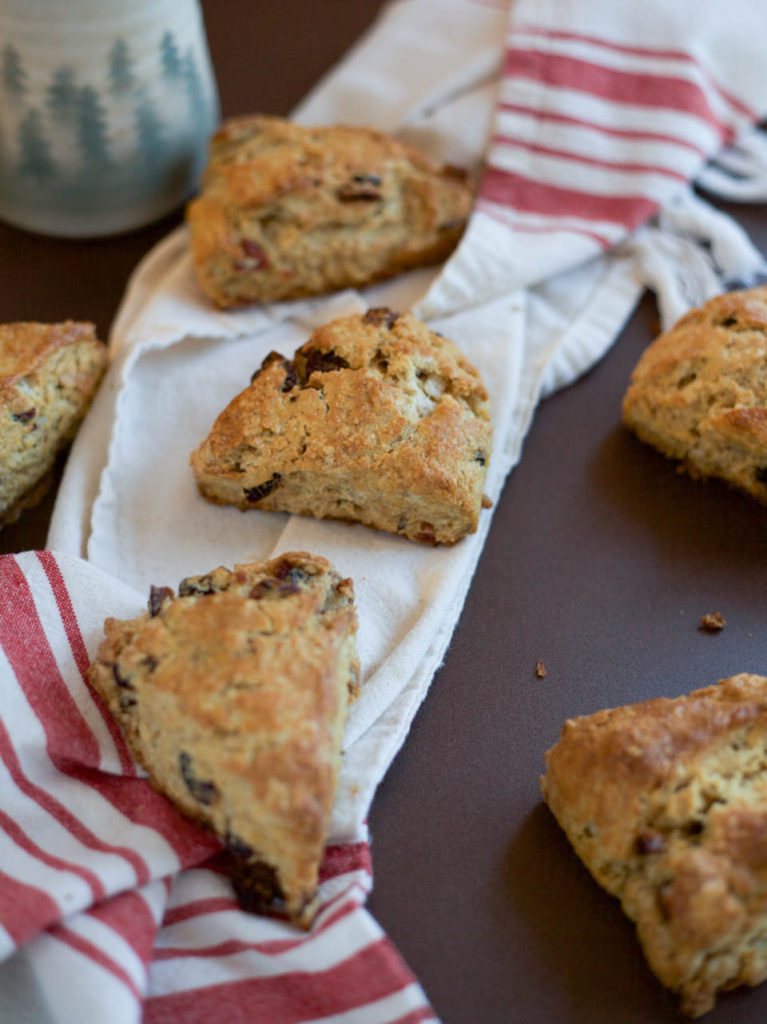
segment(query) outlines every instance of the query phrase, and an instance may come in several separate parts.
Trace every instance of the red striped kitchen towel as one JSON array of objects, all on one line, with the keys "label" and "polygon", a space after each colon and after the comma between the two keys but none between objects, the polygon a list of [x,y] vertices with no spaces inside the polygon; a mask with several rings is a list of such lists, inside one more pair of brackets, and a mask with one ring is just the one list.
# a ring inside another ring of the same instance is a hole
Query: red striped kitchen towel
[{"label": "red striped kitchen towel", "polygon": [[[762,56],[767,40],[763,9],[749,0],[680,2],[653,0],[640,4],[616,3],[612,0],[515,0],[511,9],[489,149],[473,218],[459,248],[421,308],[432,315],[475,304],[515,289],[538,284],[621,245],[630,235],[644,245],[649,237],[636,231],[661,214],[666,232],[684,234],[713,246],[712,267],[734,277],[766,269],[737,226],[695,198],[690,185],[723,148],[745,137],[767,113],[767,74]],[[765,189],[753,198],[767,199]]]},{"label": "red striped kitchen towel", "polygon": [[[74,557],[32,552],[0,558],[0,956],[25,975],[23,1011],[39,1024],[48,1022],[182,1024],[286,1024],[343,1018],[370,1024],[434,1020],[434,1015],[420,987],[363,905],[373,880],[367,839],[328,846],[321,873],[321,908],[309,933],[282,921],[257,917],[240,910],[222,866],[219,841],[180,814],[150,786],[131,760],[120,731],[86,682],[86,669],[101,637],[105,612],[130,618],[141,610],[142,597]],[[0,1020],[14,1018],[0,984]]]}]

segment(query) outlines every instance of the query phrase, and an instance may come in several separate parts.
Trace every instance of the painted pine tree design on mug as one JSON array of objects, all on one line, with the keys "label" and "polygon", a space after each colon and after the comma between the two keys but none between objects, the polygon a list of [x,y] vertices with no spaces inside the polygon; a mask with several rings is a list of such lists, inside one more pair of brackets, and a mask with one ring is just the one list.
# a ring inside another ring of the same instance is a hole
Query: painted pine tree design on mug
[{"label": "painted pine tree design on mug", "polygon": [[[146,23],[132,17],[123,34],[103,34],[98,48],[91,42],[57,47],[55,63],[46,60],[54,52],[37,39],[32,23],[21,23],[20,9],[42,8],[42,0],[14,0],[20,10],[9,20],[7,9],[0,10],[0,36],[9,40],[0,51],[0,216],[13,223],[46,233],[80,236],[106,234],[134,227],[163,215],[183,201],[195,187],[205,161],[207,141],[218,120],[218,102],[197,0],[148,1]],[[99,10],[106,30],[105,10],[116,12],[111,28],[120,28],[121,8],[104,0],[71,0],[68,19],[83,17],[72,10],[83,6]]]}]

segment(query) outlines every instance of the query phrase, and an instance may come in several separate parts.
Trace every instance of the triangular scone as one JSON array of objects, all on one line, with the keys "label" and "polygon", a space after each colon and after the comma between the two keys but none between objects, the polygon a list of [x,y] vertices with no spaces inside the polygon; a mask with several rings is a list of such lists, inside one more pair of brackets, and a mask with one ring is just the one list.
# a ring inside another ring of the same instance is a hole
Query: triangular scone
[{"label": "triangular scone", "polygon": [[695,1018],[712,1008],[717,993],[741,985],[759,985],[767,976],[767,677],[742,674],[675,699],[659,698],[566,721],[559,742],[546,754],[547,772],[541,783],[548,805],[594,878],[621,901],[624,911],[635,923],[649,965],[663,984],[682,995],[682,1012]]},{"label": "triangular scone", "polygon": [[689,313],[647,348],[632,375],[631,383],[623,402],[623,420],[639,437],[672,458],[678,459],[693,476],[717,476],[767,504],[767,299],[767,285],[759,288],[721,295]]},{"label": "triangular scone", "polygon": [[189,204],[187,217],[199,286],[220,307],[283,300],[365,285],[413,267],[439,262],[453,250],[464,229],[472,203],[472,189],[465,172],[433,161],[415,149],[373,129],[346,126],[306,127],[275,117],[255,116],[230,119],[213,137],[201,195]]},{"label": "triangular scone", "polygon": [[93,323],[67,321],[53,324],[25,322],[0,324],[0,526],[14,522],[24,510],[35,505],[45,493],[52,480],[51,472],[58,454],[73,438],[93,398],[108,363],[108,347],[97,339]]},{"label": "triangular scone", "polygon": [[300,552],[182,580],[177,597],[169,588],[152,588],[148,612],[133,621],[105,620],[105,638],[90,669],[89,678],[123,728],[132,753],[147,770],[155,786],[186,813],[213,829],[239,857],[238,881],[247,888],[249,906],[262,911],[282,900],[287,915],[305,924],[311,919],[321,861],[336,789],[348,703],[357,688],[356,621],[351,580],[341,578],[324,559]]},{"label": "triangular scone", "polygon": [[355,521],[423,542],[450,544],[476,530],[491,443],[486,391],[478,374],[451,341],[438,335],[409,314],[398,315],[387,309],[372,309],[363,315],[338,319],[317,329],[290,362],[275,352],[268,356],[247,387],[224,410],[191,460],[201,494],[217,503]]}]

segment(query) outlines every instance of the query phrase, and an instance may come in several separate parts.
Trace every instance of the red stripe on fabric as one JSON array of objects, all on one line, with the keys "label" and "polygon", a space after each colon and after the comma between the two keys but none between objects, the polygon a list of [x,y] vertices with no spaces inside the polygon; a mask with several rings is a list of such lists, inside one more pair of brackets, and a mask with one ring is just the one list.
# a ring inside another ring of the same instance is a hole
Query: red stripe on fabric
[{"label": "red stripe on fabric", "polygon": [[57,903],[43,890],[20,881],[0,870],[0,921],[18,947],[39,931],[59,920],[62,912]]},{"label": "red stripe on fabric", "polygon": [[[365,842],[342,844],[327,847],[325,857],[320,868],[320,882],[360,870],[372,876],[369,845]],[[208,914],[239,910],[239,904],[236,899],[222,896],[205,898],[191,901],[178,907],[167,909],[162,922],[163,926],[171,926],[196,917]],[[324,914],[327,908],[342,899],[350,898],[350,891],[359,883],[351,880],[349,887],[322,905],[320,913]],[[226,872],[220,872],[227,878]]]},{"label": "red stripe on fabric", "polygon": [[[28,797],[33,800],[85,845],[92,847],[97,845],[88,841],[91,835],[79,822],[45,791],[29,782],[21,770],[9,737],[2,720],[0,720],[0,757],[5,764],[13,780]],[[89,887],[94,899],[102,899],[107,893],[99,876],[87,868],[59,857],[51,855],[30,838],[12,818],[0,809],[0,823],[17,845],[49,866],[78,875]]]},{"label": "red stripe on fabric", "polygon": [[[220,842],[174,808],[166,798],[154,791],[145,779],[108,775],[99,771],[100,754],[96,738],[81,715],[60,672],[35,606],[29,585],[14,557],[0,555],[0,642],[19,683],[45,732],[47,753],[51,761],[59,771],[94,790],[130,821],[157,831],[175,852],[184,867],[199,863],[221,848]],[[129,857],[141,882],[149,879],[149,871],[142,858],[133,850]],[[124,855],[124,848],[104,847]]]},{"label": "red stripe on fabric", "polygon": [[[204,959],[234,955],[249,951],[277,956],[308,943],[347,916],[360,908],[360,902],[353,899],[346,891],[322,907],[322,914],[337,901],[340,905],[323,919],[321,923],[312,927],[311,932],[303,933],[295,939],[278,939],[255,942],[233,939],[208,946],[184,947],[161,947],[154,952],[154,960],[159,961],[192,958]],[[200,910],[200,916],[208,911]]]},{"label": "red stripe on fabric", "polygon": [[38,551],[36,555],[42,566],[49,581],[75,661],[85,684],[94,696],[94,703],[106,726],[115,745],[123,774],[130,776],[136,775],[137,770],[118,725],[90,685],[87,674],[90,661],[63,575],[55,558],[50,552]]},{"label": "red stripe on fabric", "polygon": [[436,1021],[433,1010],[428,1006],[424,1006],[386,1023],[389,1024],[418,1024],[423,1021],[428,1020]]},{"label": "red stripe on fabric", "polygon": [[334,967],[315,972],[302,971],[288,972],[268,977],[255,977],[149,998],[145,1004],[143,1024],[198,1024],[203,1020],[208,1024],[297,1024],[330,1015],[350,1012],[399,992],[415,980],[387,938],[381,938],[372,942]]},{"label": "red stripe on fabric", "polygon": [[208,914],[230,911],[239,909],[239,904],[236,899],[224,897],[211,897],[193,901],[178,907],[166,910],[162,923],[163,927],[171,926],[196,917]]},{"label": "red stripe on fabric", "polygon": [[549,38],[584,42],[594,45],[601,46],[612,51],[669,60],[691,60],[690,55],[684,50],[649,47],[642,47],[618,43],[605,38],[588,34],[562,30],[547,29],[536,25],[523,24],[514,26],[514,34],[534,35]]},{"label": "red stripe on fabric", "polygon": [[89,658],[62,573],[53,555],[46,551],[36,551],[36,556],[44,570],[51,586],[74,657],[81,675],[85,678],[89,664]]},{"label": "red stripe on fabric", "polygon": [[63,926],[57,926],[49,930],[48,934],[53,938],[69,945],[72,949],[109,973],[116,979],[124,984],[138,1001],[141,1002],[143,995],[133,980],[123,967],[116,962],[92,942]]},{"label": "red stripe on fabric", "polygon": [[736,110],[755,121],[759,119],[759,113],[719,84],[708,69],[694,56],[687,51],[649,47],[642,47],[614,42],[605,38],[586,34],[521,25],[515,27],[515,33],[542,36],[547,38],[569,40],[602,47],[615,52],[660,59],[682,61],[697,67],[723,99]]},{"label": "red stripe on fabric", "polygon": [[[623,172],[658,174],[670,177],[683,182],[688,181],[688,176],[674,169],[660,165],[654,165],[621,161],[613,161],[592,157],[566,150],[529,142],[502,135],[494,136],[492,141],[506,146],[545,156],[549,156],[566,161],[571,161],[610,170],[616,170]],[[568,173],[564,167],[563,172]]]},{"label": "red stripe on fabric", "polygon": [[702,89],[697,85],[679,77],[647,74],[618,70],[568,56],[541,52],[536,50],[512,48],[507,53],[504,75],[510,79],[531,79],[549,85],[594,95],[613,103],[620,103],[681,112],[697,117],[715,128],[722,140],[726,137],[727,125],[714,114]]},{"label": "red stripe on fabric", "polygon": [[128,943],[147,968],[151,960],[158,928],[150,909],[143,898],[135,892],[126,892],[91,907],[88,912],[89,916],[107,925]]},{"label": "red stripe on fabric", "polygon": [[75,759],[82,764],[97,768],[100,762],[100,751],[96,738],[81,715],[62,677],[37,612],[28,582],[13,555],[0,558],[0,642],[17,679],[46,733],[47,748],[52,759]]},{"label": "red stripe on fabric", "polygon": [[327,845],[319,870],[319,879],[320,883],[339,875],[361,870],[372,876],[372,867],[370,851],[370,846],[366,841]]},{"label": "red stripe on fabric", "polygon": [[[50,793],[34,783],[26,776],[2,720],[0,720],[0,757],[5,764],[13,780],[21,791],[55,819],[74,837],[83,845],[90,849],[98,852],[120,856],[130,864],[140,882],[146,882],[150,876],[148,867],[141,856],[129,847],[113,845],[102,840],[98,837]],[[96,874],[89,871],[86,876],[82,876],[91,886],[95,899],[102,899],[106,893],[102,883]],[[84,870],[73,864],[67,869],[79,874]],[[97,886],[94,890],[92,882]],[[69,863],[62,860],[62,864]]]},{"label": "red stripe on fabric", "polygon": [[584,128],[609,136],[644,142],[658,142],[672,144],[678,147],[688,149],[701,156],[705,156],[705,149],[689,141],[667,134],[636,129],[618,128],[611,126],[606,126],[594,121],[514,103],[506,102],[500,102],[497,108],[510,112],[532,117],[538,120]]},{"label": "red stripe on fabric", "polygon": [[586,237],[595,242],[601,249],[608,249],[615,243],[606,237],[579,226],[568,224],[564,219],[560,222],[553,218],[550,225],[530,225],[516,219],[511,211],[505,207],[501,208],[492,202],[484,200],[480,197],[476,202],[475,207],[506,227],[516,231],[527,233],[543,234],[564,232]]},{"label": "red stripe on fabric", "polygon": [[633,229],[658,211],[659,204],[641,195],[605,196],[543,183],[518,174],[490,166],[486,170],[480,186],[479,195],[484,198],[516,210],[553,216],[566,216],[589,220],[607,221]]}]

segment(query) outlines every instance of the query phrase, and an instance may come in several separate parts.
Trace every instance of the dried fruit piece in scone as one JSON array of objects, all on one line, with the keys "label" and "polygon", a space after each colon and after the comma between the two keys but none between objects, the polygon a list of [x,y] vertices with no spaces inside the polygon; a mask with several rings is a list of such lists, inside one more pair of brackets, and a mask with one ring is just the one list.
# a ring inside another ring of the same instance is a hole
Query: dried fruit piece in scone
[{"label": "dried fruit piece in scone", "polygon": [[623,404],[623,420],[640,438],[672,458],[681,460],[681,466],[694,476],[716,476],[767,504],[767,292],[767,285],[757,288],[720,295],[685,315],[673,328],[660,336],[646,349],[634,371]]},{"label": "dried fruit piece in scone", "polygon": [[186,813],[216,831],[237,857],[236,880],[249,908],[261,911],[279,907],[300,924],[310,923],[341,761],[342,741],[348,703],[358,687],[357,624],[352,582],[339,576],[324,558],[297,551],[266,561],[183,579],[176,595],[167,587],[152,587],[147,614],[129,621],[106,619],[104,638],[88,676],[123,728],[132,753],[147,770],[154,785]]},{"label": "dried fruit piece in scone", "polygon": [[659,698],[566,721],[558,743],[546,754],[547,770],[541,784],[546,801],[577,853],[599,884],[621,900],[623,909],[633,921],[650,967],[665,986],[682,995],[682,1012],[695,1018],[713,1008],[717,993],[742,985],[756,985],[767,979],[767,677],[741,674],[675,699]]},{"label": "dried fruit piece in scone", "polygon": [[208,437],[190,457],[201,494],[216,503],[354,521],[430,544],[450,544],[476,530],[491,447],[491,430],[486,392],[479,375],[454,344],[408,314],[399,315],[388,309],[371,309],[365,314],[338,319],[317,329],[290,361],[271,352],[246,388],[219,415]]},{"label": "dried fruit piece in scone", "polygon": [[107,347],[96,338],[93,324],[68,321],[54,324],[25,322],[0,324],[0,525],[12,523],[26,509],[36,504],[47,490],[56,456],[72,439],[93,397],[107,364]]},{"label": "dried fruit piece in scone", "polygon": [[230,120],[213,136],[201,195],[190,203],[187,213],[196,272],[201,289],[220,307],[284,300],[369,284],[413,267],[439,262],[451,252],[464,230],[472,200],[472,189],[464,171],[434,162],[423,154],[385,134],[359,126],[304,127],[279,118],[254,115]]}]

